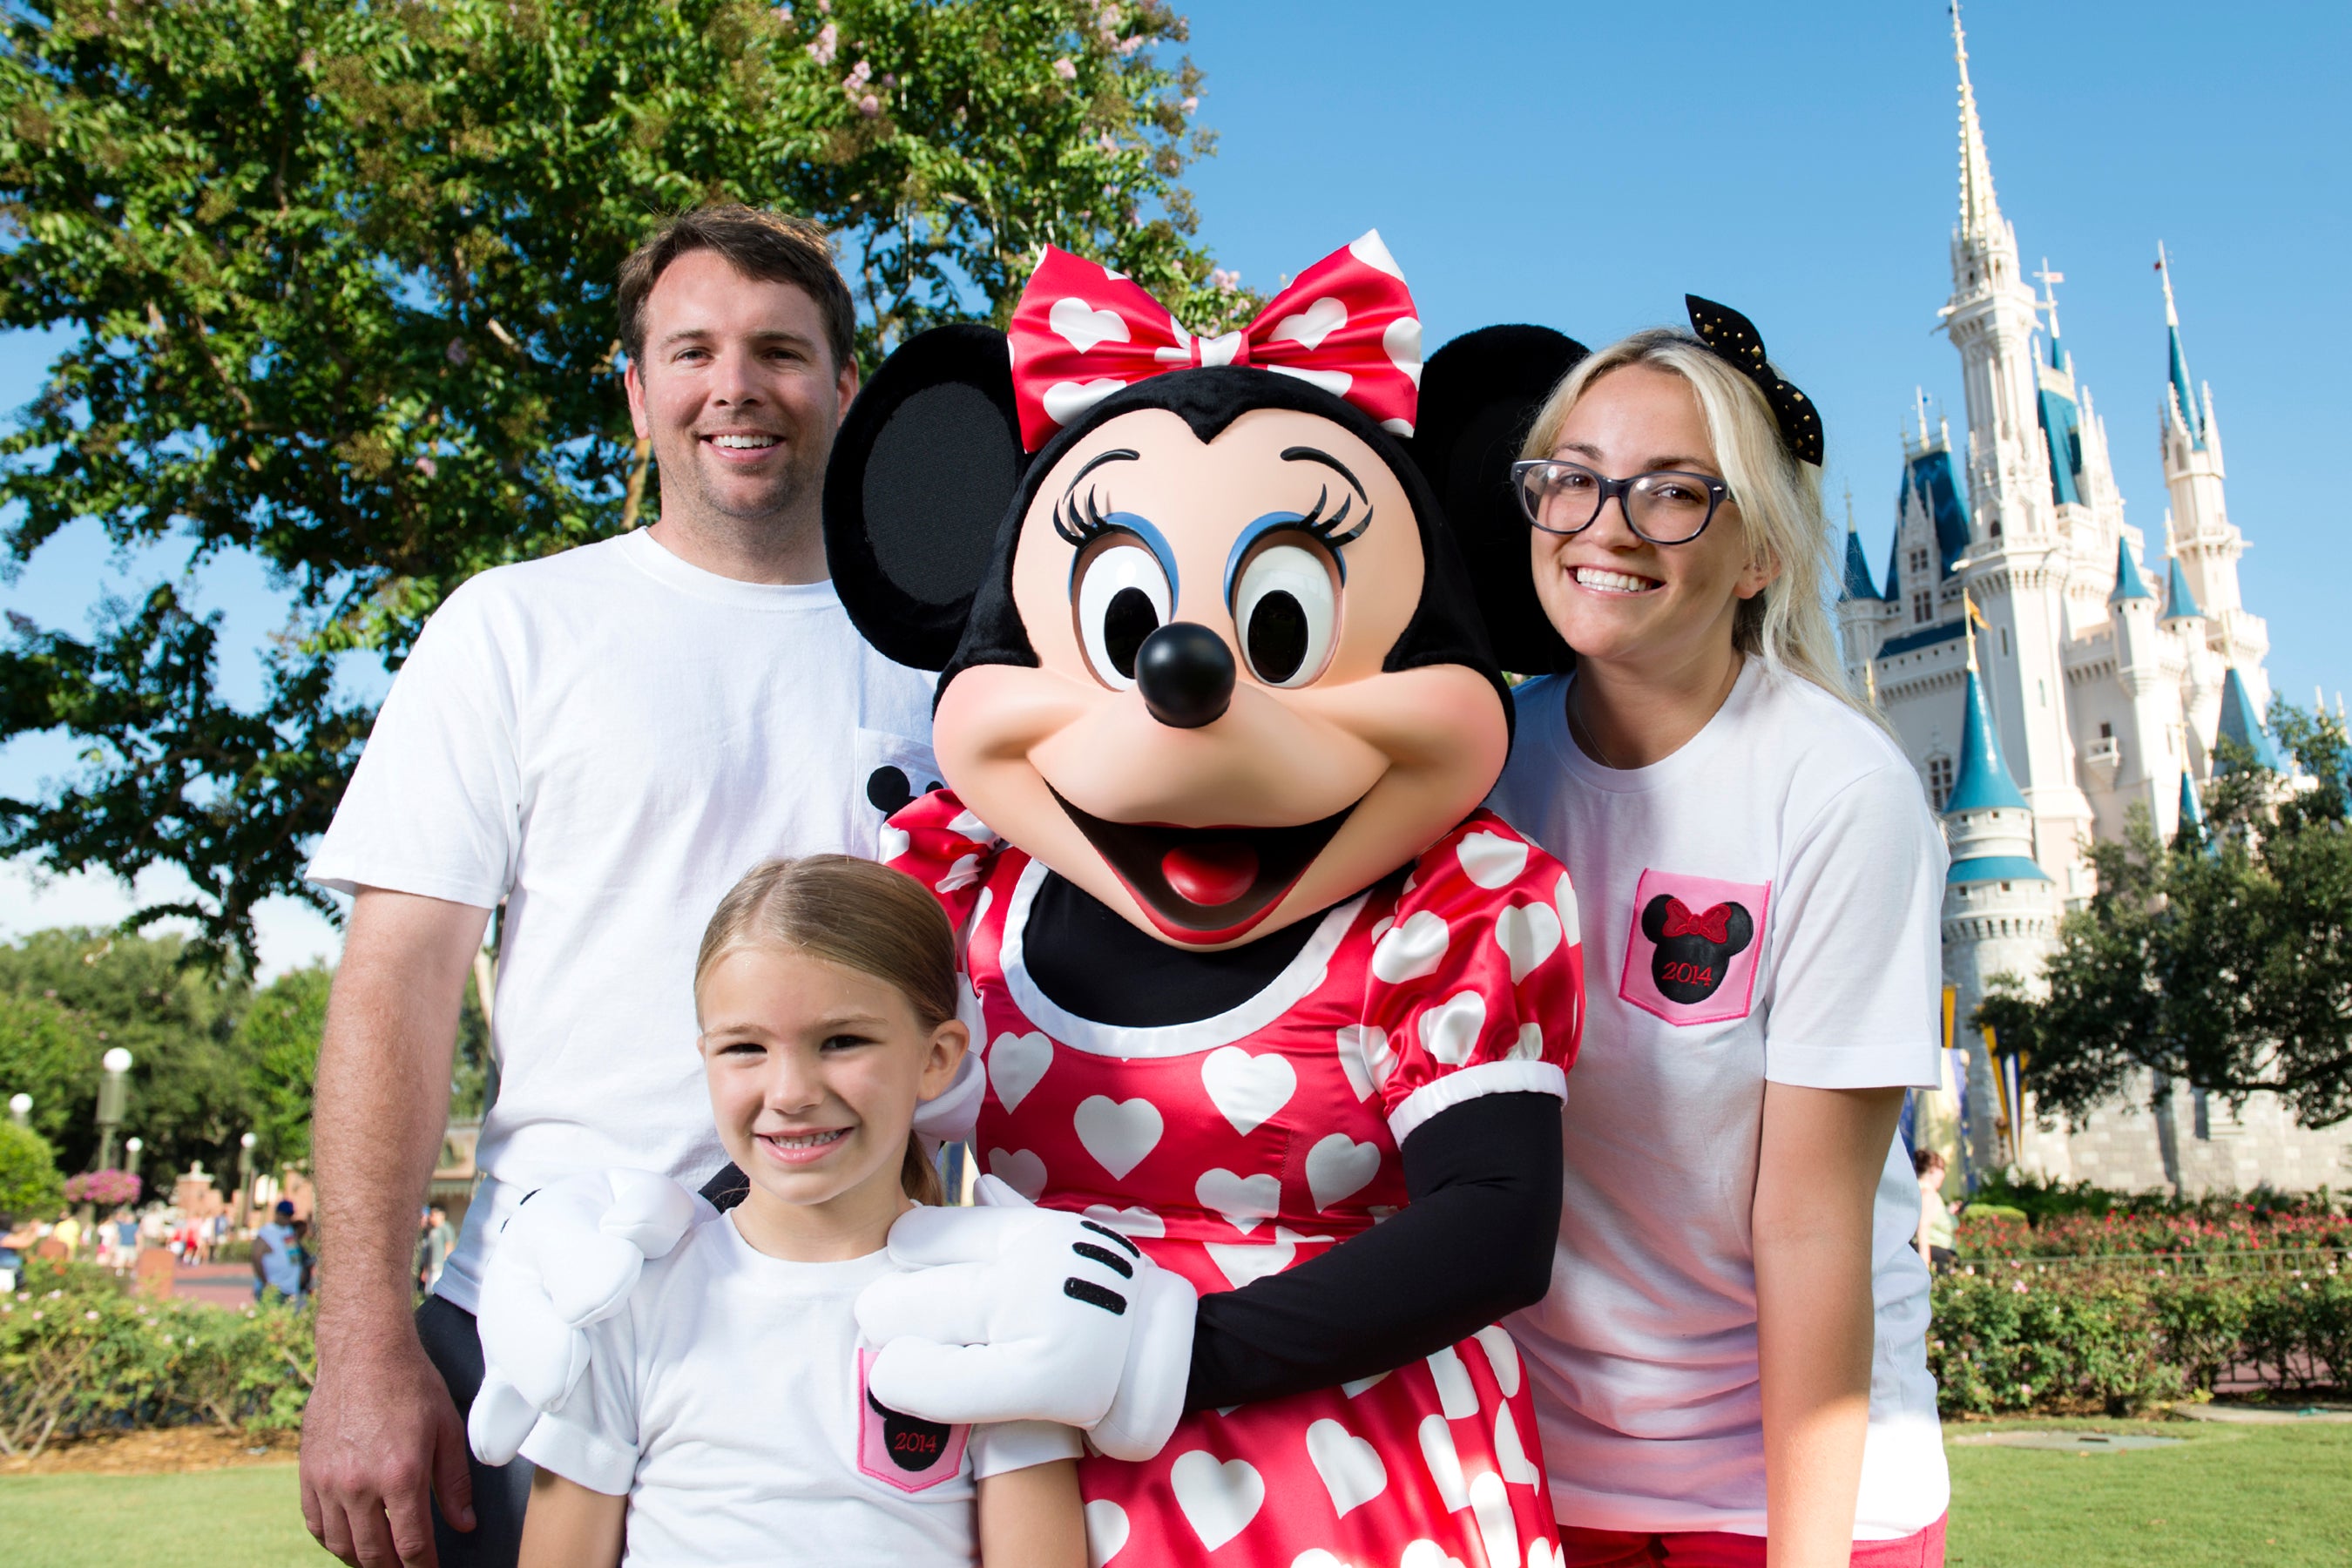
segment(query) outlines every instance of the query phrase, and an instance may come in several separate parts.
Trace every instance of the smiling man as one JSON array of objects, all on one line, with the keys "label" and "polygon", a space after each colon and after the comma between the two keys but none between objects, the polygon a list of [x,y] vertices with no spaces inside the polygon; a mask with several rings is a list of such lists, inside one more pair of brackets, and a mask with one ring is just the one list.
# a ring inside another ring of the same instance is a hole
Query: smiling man
[{"label": "smiling man", "polygon": [[[740,206],[711,206],[677,217],[626,259],[616,288],[630,415],[656,465],[659,520],[635,532],[478,576],[436,612],[399,675],[309,876],[354,898],[321,1048],[314,1131],[326,1260],[319,1316],[320,1375],[303,1426],[305,1518],[327,1549],[352,1563],[513,1563],[530,1467],[473,1465],[462,1426],[483,1367],[474,1320],[483,1262],[524,1194],[565,1174],[619,1166],[659,1171],[695,1186],[723,1166],[701,1075],[690,984],[698,936],[724,890],[762,858],[830,851],[874,857],[884,814],[930,782],[930,678],[884,660],[856,636],[826,577],[819,501],[835,430],[858,385],[851,299],[814,225]],[[477,1151],[484,1178],[433,1298],[411,1317],[414,1219],[442,1144],[459,1005],[492,910],[501,909],[492,1039],[499,1081]]]}]

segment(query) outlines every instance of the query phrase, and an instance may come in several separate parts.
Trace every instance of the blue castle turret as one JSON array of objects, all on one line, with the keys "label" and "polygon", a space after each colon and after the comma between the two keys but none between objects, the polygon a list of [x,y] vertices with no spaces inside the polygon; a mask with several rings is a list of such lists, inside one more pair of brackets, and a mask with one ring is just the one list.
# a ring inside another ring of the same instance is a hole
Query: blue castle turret
[{"label": "blue castle turret", "polygon": [[2251,751],[2255,764],[2278,773],[2287,772],[2285,763],[2255,707],[2239,670],[2232,666],[2225,677],[2217,731],[2218,737],[2234,742]]}]

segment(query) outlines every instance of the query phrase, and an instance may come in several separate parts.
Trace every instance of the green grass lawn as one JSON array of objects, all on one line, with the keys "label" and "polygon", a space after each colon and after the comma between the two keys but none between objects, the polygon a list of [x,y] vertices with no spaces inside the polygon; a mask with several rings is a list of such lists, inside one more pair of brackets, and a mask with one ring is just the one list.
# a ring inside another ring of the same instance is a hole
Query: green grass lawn
[{"label": "green grass lawn", "polygon": [[301,1519],[295,1466],[285,1464],[168,1475],[123,1477],[92,1474],[0,1477],[0,1561],[14,1568],[321,1568],[335,1563],[311,1539]]},{"label": "green grass lawn", "polygon": [[1955,1491],[1947,1545],[1950,1568],[2189,1568],[2289,1565],[2293,1568],[2340,1568],[2352,1563],[2352,1425],[2231,1426],[2197,1422],[2131,1422],[2015,1423],[1947,1428],[1948,1436],[2026,1425],[2065,1430],[2134,1432],[2184,1440],[2179,1447],[2078,1456],[2068,1452],[1948,1445]]},{"label": "green grass lawn", "polygon": [[[2076,1457],[2073,1453],[1964,1446],[1950,1447],[1955,1491],[1948,1562],[1955,1568],[2346,1568],[2352,1563],[2352,1426],[2241,1426],[2198,1423],[2042,1422],[2043,1428],[2136,1432],[2184,1439],[2179,1447]],[[295,1468],[276,1465],[191,1474],[130,1478],[88,1475],[0,1478],[0,1562],[42,1568],[319,1568],[331,1561],[310,1540],[299,1517]],[[1998,1426],[1968,1426],[1952,1433],[2000,1430]]]}]

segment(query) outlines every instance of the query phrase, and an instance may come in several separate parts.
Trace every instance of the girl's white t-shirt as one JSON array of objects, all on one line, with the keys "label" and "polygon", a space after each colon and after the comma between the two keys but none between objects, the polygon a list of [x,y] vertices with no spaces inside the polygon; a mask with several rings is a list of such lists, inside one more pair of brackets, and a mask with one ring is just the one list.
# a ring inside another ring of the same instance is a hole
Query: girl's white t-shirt
[{"label": "girl's white t-shirt", "polygon": [[[1075,1430],[1041,1422],[940,1429],[887,1419],[867,1401],[853,1303],[865,1287],[895,1268],[885,1251],[845,1262],[799,1263],[766,1256],[746,1242],[728,1215],[699,1223],[665,1258],[648,1262],[624,1310],[592,1327],[590,1370],[563,1405],[540,1419],[521,1450],[524,1458],[593,1490],[629,1497],[624,1568],[768,1568],[783,1562],[812,1568],[966,1566],[977,1561],[977,1480],[1080,1453]],[[916,1447],[908,1466],[888,1457]]]},{"label": "girl's white t-shirt", "polygon": [[[1556,1517],[1565,1525],[1625,1531],[1765,1531],[1765,1493],[1751,1226],[1764,1084],[1853,1089],[1936,1084],[1945,848],[1916,775],[1889,737],[1825,690],[1748,659],[1717,716],[1674,755],[1643,769],[1610,770],[1586,758],[1567,733],[1567,677],[1544,677],[1518,687],[1516,746],[1488,805],[1566,865],[1577,892],[1587,960],[1586,1034],[1564,1109],[1566,1172],[1559,1243],[1549,1295],[1508,1322],[1528,1360]],[[1946,1510],[1948,1481],[1926,1352],[1930,1278],[1915,1250],[1920,1193],[1899,1136],[1890,1148],[1875,1198],[1872,1261],[1876,1337],[1856,1539],[1894,1539],[1927,1527]]]}]

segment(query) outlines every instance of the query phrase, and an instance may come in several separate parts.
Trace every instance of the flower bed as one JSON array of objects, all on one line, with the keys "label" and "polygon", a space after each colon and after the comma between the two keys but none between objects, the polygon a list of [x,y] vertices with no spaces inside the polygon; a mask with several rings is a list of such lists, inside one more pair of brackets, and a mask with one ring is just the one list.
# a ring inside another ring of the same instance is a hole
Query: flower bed
[{"label": "flower bed", "polygon": [[1945,1415],[2099,1407],[2116,1415],[2213,1388],[2231,1369],[2250,1367],[2274,1388],[2352,1387],[2352,1276],[2340,1262],[2265,1274],[2158,1273],[2149,1268],[2083,1269],[2013,1261],[1978,1265],[1937,1279],[1928,1352]]},{"label": "flower bed", "polygon": [[110,1272],[88,1266],[30,1261],[15,1296],[0,1297],[0,1455],[35,1455],[54,1439],[111,1430],[200,1424],[254,1432],[297,1427],[316,1369],[311,1314],[278,1304],[239,1309],[173,1301],[152,1302],[131,1297]]},{"label": "flower bed", "polygon": [[2352,1216],[2331,1214],[2272,1215],[2265,1217],[2250,1209],[2216,1216],[2189,1214],[2127,1214],[2044,1215],[2036,1223],[1963,1213],[1957,1225],[1958,1252],[1969,1258],[2041,1258],[2226,1254],[2247,1258],[2259,1254],[2352,1249]]}]

